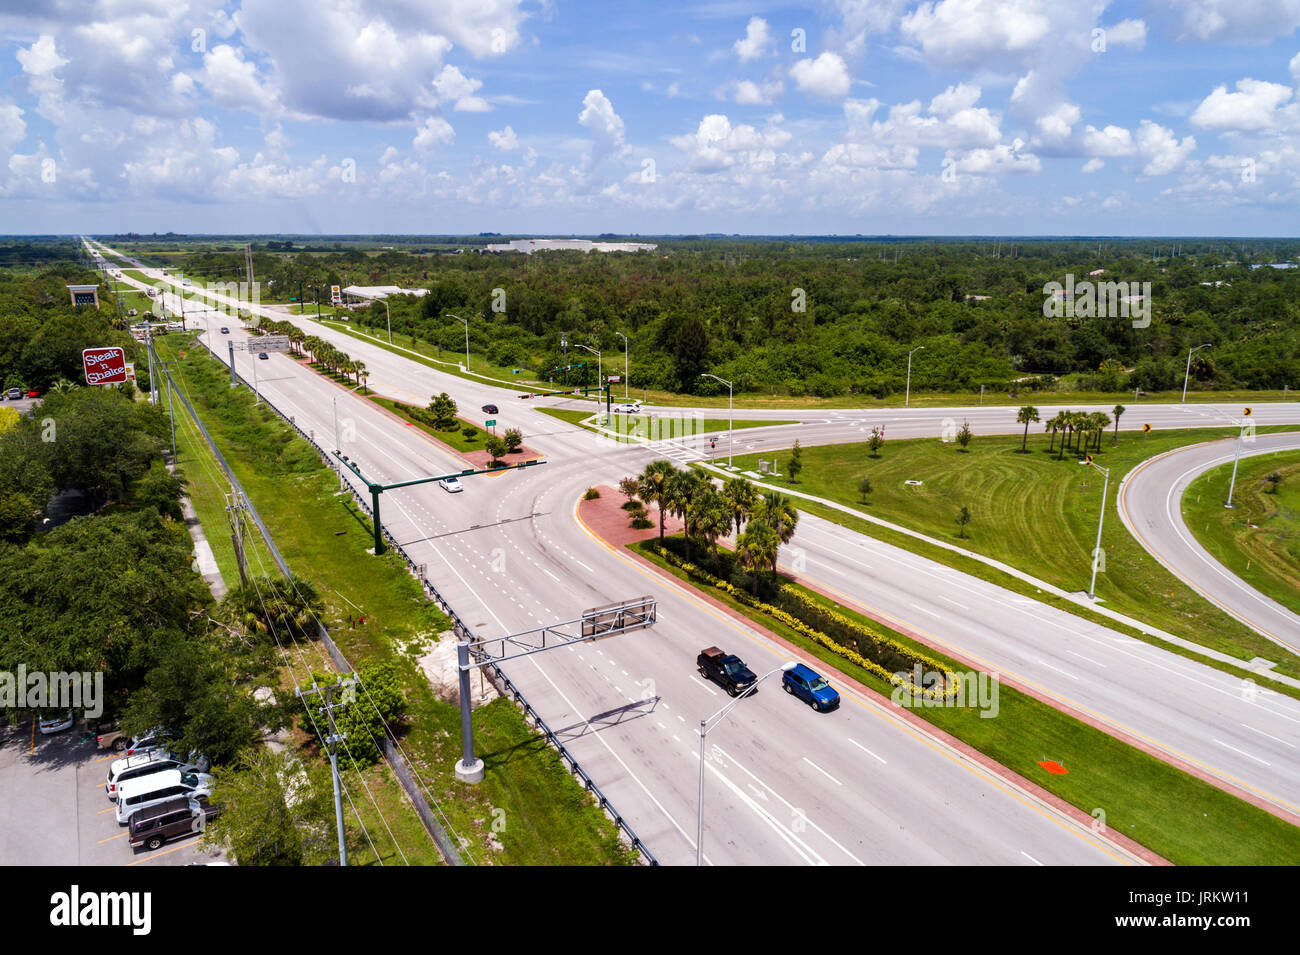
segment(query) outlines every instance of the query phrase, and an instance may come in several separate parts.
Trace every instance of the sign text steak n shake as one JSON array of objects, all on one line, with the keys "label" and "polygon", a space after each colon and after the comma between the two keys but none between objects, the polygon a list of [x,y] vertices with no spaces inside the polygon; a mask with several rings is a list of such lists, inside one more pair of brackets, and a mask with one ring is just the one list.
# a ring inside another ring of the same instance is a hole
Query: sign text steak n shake
[{"label": "sign text steak n shake", "polygon": [[116,345],[98,348],[83,349],[83,364],[87,385],[98,385],[122,383],[128,380],[124,350]]}]

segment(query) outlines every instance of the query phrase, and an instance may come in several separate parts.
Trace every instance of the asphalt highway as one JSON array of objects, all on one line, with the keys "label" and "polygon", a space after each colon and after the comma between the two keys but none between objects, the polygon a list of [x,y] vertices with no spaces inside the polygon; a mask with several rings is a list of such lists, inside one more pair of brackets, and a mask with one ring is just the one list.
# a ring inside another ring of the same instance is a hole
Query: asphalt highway
[{"label": "asphalt highway", "polygon": [[[468,411],[486,395],[501,405],[500,426],[519,425],[550,462],[531,470],[467,479],[460,495],[427,485],[387,492],[382,499],[383,520],[473,630],[490,637],[575,618],[586,608],[651,593],[659,600],[659,622],[653,629],[514,661],[505,668],[663,863],[690,863],[694,856],[699,721],[728,702],[724,692],[698,678],[693,660],[701,647],[716,643],[741,654],[760,675],[779,666],[787,655],[756,632],[594,538],[576,517],[576,502],[586,486],[636,472],[654,455],[641,446],[623,446],[529,410],[531,404],[506,405],[497,390],[464,382],[352,340],[339,345],[368,363],[374,390],[410,400],[448,389]],[[1096,834],[868,698],[841,686],[844,704],[822,715],[780,692],[775,675],[708,735],[705,849],[710,864],[1105,864],[1137,861]],[[460,461],[369,402],[281,354],[258,362],[256,348],[234,352],[237,369],[250,381],[256,364],[261,393],[330,446],[336,398],[343,449],[373,480],[396,481],[460,469]],[[248,344],[243,329],[216,315],[202,338],[223,362],[228,352],[217,329],[226,323],[236,343]],[[492,766],[499,754],[482,754]]]}]

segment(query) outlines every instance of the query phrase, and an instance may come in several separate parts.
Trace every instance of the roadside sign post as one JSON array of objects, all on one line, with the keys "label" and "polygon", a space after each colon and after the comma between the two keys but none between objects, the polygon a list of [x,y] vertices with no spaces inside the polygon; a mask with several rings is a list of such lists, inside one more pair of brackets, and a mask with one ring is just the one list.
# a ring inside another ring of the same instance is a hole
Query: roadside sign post
[{"label": "roadside sign post", "polygon": [[1099,513],[1099,518],[1096,542],[1093,553],[1092,572],[1089,590],[1089,599],[1095,600],[1095,583],[1098,566],[1102,560],[1101,539],[1107,496],[1110,470],[1097,465],[1089,454],[1086,459],[1087,465],[1096,469],[1104,474],[1103,496]]},{"label": "roadside sign post", "polygon": [[123,383],[128,380],[127,367],[124,349],[119,346],[107,346],[105,347],[83,349],[82,354],[84,375],[87,384],[92,386]]}]

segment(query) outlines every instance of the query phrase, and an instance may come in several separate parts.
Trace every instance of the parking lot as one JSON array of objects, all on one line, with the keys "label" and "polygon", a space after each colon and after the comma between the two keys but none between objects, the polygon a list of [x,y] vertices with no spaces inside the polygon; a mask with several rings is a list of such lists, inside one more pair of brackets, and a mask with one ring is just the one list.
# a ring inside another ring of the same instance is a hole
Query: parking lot
[{"label": "parking lot", "polygon": [[14,728],[0,727],[0,865],[171,866],[210,862],[221,858],[220,852],[198,852],[197,837],[180,838],[154,851],[129,847],[126,826],[119,826],[114,817],[114,805],[105,794],[105,779],[110,761],[118,755],[97,750],[94,735],[88,735],[80,726],[47,737],[34,732],[31,721]]}]

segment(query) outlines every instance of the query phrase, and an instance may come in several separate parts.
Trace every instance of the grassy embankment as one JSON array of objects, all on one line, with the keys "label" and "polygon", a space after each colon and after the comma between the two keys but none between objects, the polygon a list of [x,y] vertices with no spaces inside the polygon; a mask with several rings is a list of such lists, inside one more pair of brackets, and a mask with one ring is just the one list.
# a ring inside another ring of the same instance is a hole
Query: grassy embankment
[{"label": "grassy embankment", "polygon": [[[804,468],[795,484],[785,475],[768,481],[826,498],[1008,564],[1073,593],[1088,590],[1102,486],[1102,474],[1079,465],[1079,453],[1052,454],[1040,426],[1022,455],[1020,436],[974,437],[966,451],[937,439],[889,440],[874,459],[865,443],[803,448]],[[1168,572],[1138,544],[1117,518],[1113,501],[1121,477],[1143,459],[1174,447],[1225,436],[1223,428],[1120,434],[1118,447],[1108,432],[1094,457],[1100,465],[1111,469],[1103,543],[1105,569],[1097,575],[1096,593],[1106,606],[1153,626],[1246,661],[1258,655],[1278,662],[1277,671],[1300,677],[1300,658],[1286,653],[1212,604]],[[1045,595],[995,569],[826,507],[795,499],[800,508],[1036,597]],[[955,517],[962,506],[968,507],[973,519],[961,539]],[[874,487],[864,501],[857,488],[864,474]],[[757,454],[736,459],[743,468],[757,470]],[[1060,599],[1051,602],[1075,613],[1086,609]],[[1114,627],[1108,619],[1092,614],[1090,618]],[[781,456],[781,467],[788,468],[788,451]]]},{"label": "grassy embankment", "polygon": [[[1006,686],[999,687],[997,716],[984,719],[976,707],[914,707],[912,712],[1087,813],[1103,819],[1106,826],[1129,837],[1178,865],[1292,865],[1300,863],[1300,829],[1054,708]],[[849,661],[776,620],[712,587],[706,590],[712,596],[888,699],[893,688],[886,680]],[[816,593],[798,587],[816,601],[958,671],[966,670],[948,657]],[[685,582],[693,580],[649,549],[652,541],[631,545],[633,549]],[[1067,768],[1068,775],[1053,775],[1038,764],[1048,758]]]},{"label": "grassy embankment", "polygon": [[[187,392],[262,516],[292,569],[315,584],[325,602],[324,620],[343,651],[355,665],[367,660],[394,662],[409,710],[401,741],[407,756],[459,836],[469,840],[466,854],[476,861],[509,864],[610,864],[629,860],[611,824],[567,772],[556,754],[527,726],[515,705],[500,699],[475,712],[476,748],[488,766],[485,783],[473,788],[455,781],[453,767],[459,756],[459,708],[437,697],[415,662],[448,622],[421,594],[419,586],[394,554],[377,559],[365,552],[370,543],[369,519],[356,509],[350,496],[336,495],[338,480],[307,444],[269,410],[254,408],[245,388],[230,391],[223,367],[199,347],[178,347],[193,336],[175,334],[158,343],[165,359],[185,353],[177,365]],[[227,580],[236,579],[224,513],[223,483],[218,472],[203,467],[193,435],[186,435],[179,463],[194,483],[190,493]],[[347,617],[364,613],[366,625],[349,630]],[[427,836],[417,831],[410,845],[432,846]],[[263,549],[261,565],[250,556],[254,568],[274,570]],[[505,818],[505,830],[490,832],[495,819]],[[178,413],[178,444],[184,433]]]},{"label": "grassy embankment", "polygon": [[[1300,613],[1300,451],[1282,451],[1241,459],[1234,489],[1232,510],[1224,507],[1233,465],[1227,464],[1204,473],[1188,487],[1182,502],[1184,520],[1201,544],[1236,575],[1296,613]],[[1266,478],[1276,472],[1282,477],[1275,494]]]}]

